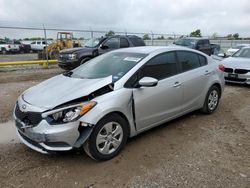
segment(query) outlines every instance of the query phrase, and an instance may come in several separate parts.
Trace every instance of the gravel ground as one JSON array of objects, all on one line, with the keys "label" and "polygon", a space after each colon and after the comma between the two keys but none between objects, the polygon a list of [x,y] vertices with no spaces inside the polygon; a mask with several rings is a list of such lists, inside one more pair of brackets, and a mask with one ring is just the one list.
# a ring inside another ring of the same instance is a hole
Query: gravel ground
[{"label": "gravel ground", "polygon": [[38,58],[38,54],[36,53],[27,53],[23,54],[0,54],[0,63],[3,62],[18,61],[33,60],[37,60]]},{"label": "gravel ground", "polygon": [[250,88],[242,86],[232,85],[227,86],[218,109],[213,115],[205,115],[198,112],[194,112],[178,119],[162,125],[129,140],[124,150],[115,159],[105,162],[95,162],[80,151],[75,151],[53,155],[43,155],[28,148],[22,144],[16,139],[15,134],[14,123],[11,119],[11,113],[16,99],[19,94],[27,88],[40,82],[44,79],[62,72],[58,69],[16,71],[6,73],[0,72],[0,115],[2,123],[0,125],[0,157],[0,187],[121,187],[233,187],[249,187],[250,181]]}]

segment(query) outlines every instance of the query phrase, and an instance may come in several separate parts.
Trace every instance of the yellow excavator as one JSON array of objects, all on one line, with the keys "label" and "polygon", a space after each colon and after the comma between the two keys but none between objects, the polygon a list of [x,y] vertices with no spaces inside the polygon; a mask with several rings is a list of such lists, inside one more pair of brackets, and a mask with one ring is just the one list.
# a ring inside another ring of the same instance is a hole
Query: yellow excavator
[{"label": "yellow excavator", "polygon": [[59,51],[65,49],[77,47],[81,47],[81,45],[79,41],[73,41],[73,33],[67,32],[58,32],[57,35],[57,40],[54,42],[50,44],[42,51],[38,53],[38,59],[58,59],[59,55]]}]

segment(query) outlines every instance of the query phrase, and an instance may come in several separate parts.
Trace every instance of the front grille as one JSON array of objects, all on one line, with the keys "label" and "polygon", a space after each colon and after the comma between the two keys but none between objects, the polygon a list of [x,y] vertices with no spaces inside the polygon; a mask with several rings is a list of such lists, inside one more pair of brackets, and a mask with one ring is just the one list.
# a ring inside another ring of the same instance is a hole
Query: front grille
[{"label": "front grille", "polygon": [[225,68],[224,72],[233,73],[233,69],[231,68]]},{"label": "front grille", "polygon": [[225,77],[226,82],[227,80],[230,81],[243,82],[244,82],[248,79],[237,78]]},{"label": "front grille", "polygon": [[41,122],[42,118],[41,113],[37,112],[22,112],[20,109],[18,104],[16,105],[15,114],[16,118],[17,118],[21,121],[27,125],[30,125],[35,126],[39,124]]},{"label": "front grille", "polygon": [[235,71],[234,72],[238,74],[245,74],[249,72],[249,70],[243,69],[235,69]]}]

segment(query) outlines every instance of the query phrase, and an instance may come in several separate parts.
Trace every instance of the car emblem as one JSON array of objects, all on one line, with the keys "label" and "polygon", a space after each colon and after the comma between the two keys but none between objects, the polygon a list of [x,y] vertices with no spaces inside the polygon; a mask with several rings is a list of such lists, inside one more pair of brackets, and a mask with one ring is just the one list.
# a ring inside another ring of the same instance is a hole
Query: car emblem
[{"label": "car emblem", "polygon": [[26,105],[24,103],[22,106],[23,109],[26,109]]}]

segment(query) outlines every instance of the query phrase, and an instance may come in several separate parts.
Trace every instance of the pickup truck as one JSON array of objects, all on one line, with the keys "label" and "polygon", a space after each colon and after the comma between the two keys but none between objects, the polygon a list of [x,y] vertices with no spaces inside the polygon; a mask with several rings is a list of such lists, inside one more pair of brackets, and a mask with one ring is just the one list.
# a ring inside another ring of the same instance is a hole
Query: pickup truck
[{"label": "pickup truck", "polygon": [[2,55],[3,54],[10,53],[19,52],[19,46],[15,44],[9,43],[5,41],[0,41],[0,46]]},{"label": "pickup truck", "polygon": [[31,46],[31,50],[35,52],[38,51],[40,51],[44,50],[47,45],[46,46],[46,41],[34,41],[30,44]]},{"label": "pickup truck", "polygon": [[123,48],[141,46],[145,46],[145,44],[143,40],[139,37],[134,35],[116,35],[116,36],[97,38],[93,38],[88,41],[85,43],[85,47],[77,48],[73,48],[61,50],[59,55],[58,64],[62,69],[69,70],[73,69],[80,65],[97,56],[116,49]]},{"label": "pickup truck", "polygon": [[181,38],[174,42],[173,44],[183,46],[194,49],[198,50],[210,56],[210,55],[217,54],[220,50],[220,45],[214,44],[210,44],[210,43],[209,39],[207,39],[196,37],[183,37],[185,38]]}]

